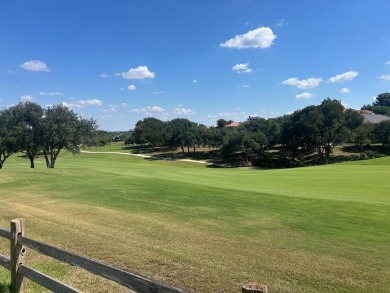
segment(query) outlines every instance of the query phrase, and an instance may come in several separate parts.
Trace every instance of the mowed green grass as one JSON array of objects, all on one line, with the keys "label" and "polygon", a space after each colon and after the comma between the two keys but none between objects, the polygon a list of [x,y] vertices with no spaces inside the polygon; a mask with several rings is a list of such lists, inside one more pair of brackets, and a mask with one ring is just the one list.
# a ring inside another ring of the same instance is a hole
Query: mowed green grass
[{"label": "mowed green grass", "polygon": [[[59,159],[55,170],[47,170],[42,160],[37,161],[35,170],[29,170],[27,160],[16,156],[11,158],[0,172],[0,226],[8,228],[10,219],[21,217],[26,219],[28,236],[33,238],[158,280],[194,292],[240,292],[242,284],[253,281],[268,285],[270,292],[390,292],[390,158],[385,158],[324,166],[277,170],[233,169],[210,168],[200,164],[153,160],[113,154],[81,154],[76,156],[63,154]],[[66,266],[32,253],[28,256],[30,265],[87,292],[119,292],[121,288],[75,268]],[[0,269],[0,290],[9,280],[7,271]],[[42,288],[29,281],[28,292],[41,292]],[[1,240],[0,247],[4,255],[8,249],[8,244]]]}]

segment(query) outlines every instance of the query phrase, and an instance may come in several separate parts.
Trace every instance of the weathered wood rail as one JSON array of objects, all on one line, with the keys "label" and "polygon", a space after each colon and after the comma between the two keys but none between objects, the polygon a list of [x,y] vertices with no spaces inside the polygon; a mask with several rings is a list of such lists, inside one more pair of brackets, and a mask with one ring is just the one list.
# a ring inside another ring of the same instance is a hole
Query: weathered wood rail
[{"label": "weathered wood rail", "polygon": [[169,286],[142,276],[78,255],[37,241],[26,237],[24,219],[11,220],[11,230],[0,228],[0,237],[10,240],[10,258],[0,254],[0,265],[11,272],[11,291],[14,293],[22,292],[26,285],[26,278],[27,278],[54,292],[75,293],[83,292],[46,275],[26,266],[26,252],[27,248],[31,249],[70,265],[82,268],[94,274],[116,282],[136,292],[145,293],[175,293],[184,292],[183,290]]}]

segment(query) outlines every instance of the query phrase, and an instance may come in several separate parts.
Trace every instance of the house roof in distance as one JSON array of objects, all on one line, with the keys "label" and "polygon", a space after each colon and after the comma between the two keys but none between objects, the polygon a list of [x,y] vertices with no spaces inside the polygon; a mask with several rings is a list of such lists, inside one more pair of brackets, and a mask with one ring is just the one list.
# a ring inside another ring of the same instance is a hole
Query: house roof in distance
[{"label": "house roof in distance", "polygon": [[233,122],[227,125],[224,126],[226,127],[237,127],[242,123],[240,122]]},{"label": "house roof in distance", "polygon": [[384,121],[390,120],[390,117],[378,114],[363,114],[364,119],[363,123],[368,123],[377,124]]}]

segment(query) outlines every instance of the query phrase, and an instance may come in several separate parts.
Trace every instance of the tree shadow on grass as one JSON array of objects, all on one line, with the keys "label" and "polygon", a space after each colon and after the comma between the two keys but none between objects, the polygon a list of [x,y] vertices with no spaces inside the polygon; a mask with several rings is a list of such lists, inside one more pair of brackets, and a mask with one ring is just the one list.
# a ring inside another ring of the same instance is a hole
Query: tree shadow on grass
[{"label": "tree shadow on grass", "polygon": [[135,154],[143,154],[160,153],[171,152],[176,150],[176,148],[164,147],[154,147],[147,145],[127,146],[127,145],[122,148],[124,150],[128,150]]},{"label": "tree shadow on grass", "polygon": [[9,293],[11,292],[10,285],[9,283],[4,282],[0,282],[0,293]]},{"label": "tree shadow on grass", "polygon": [[380,144],[369,144],[365,145],[360,148],[357,146],[353,144],[350,145],[346,145],[341,147],[341,149],[343,152],[352,153],[356,153],[358,154],[367,151],[372,151],[376,152],[381,155],[388,155],[390,154],[390,150],[384,146]]}]

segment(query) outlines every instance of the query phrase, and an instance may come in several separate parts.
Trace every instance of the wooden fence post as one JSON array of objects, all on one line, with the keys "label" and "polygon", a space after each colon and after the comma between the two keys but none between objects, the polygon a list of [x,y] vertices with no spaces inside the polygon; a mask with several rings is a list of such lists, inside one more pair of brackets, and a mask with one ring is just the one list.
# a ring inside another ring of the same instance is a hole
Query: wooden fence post
[{"label": "wooden fence post", "polygon": [[25,278],[19,272],[19,266],[26,263],[26,247],[18,243],[18,235],[25,236],[25,223],[24,219],[18,219],[12,220],[10,224],[11,228],[10,254],[11,262],[11,293],[18,293],[25,289]]}]

